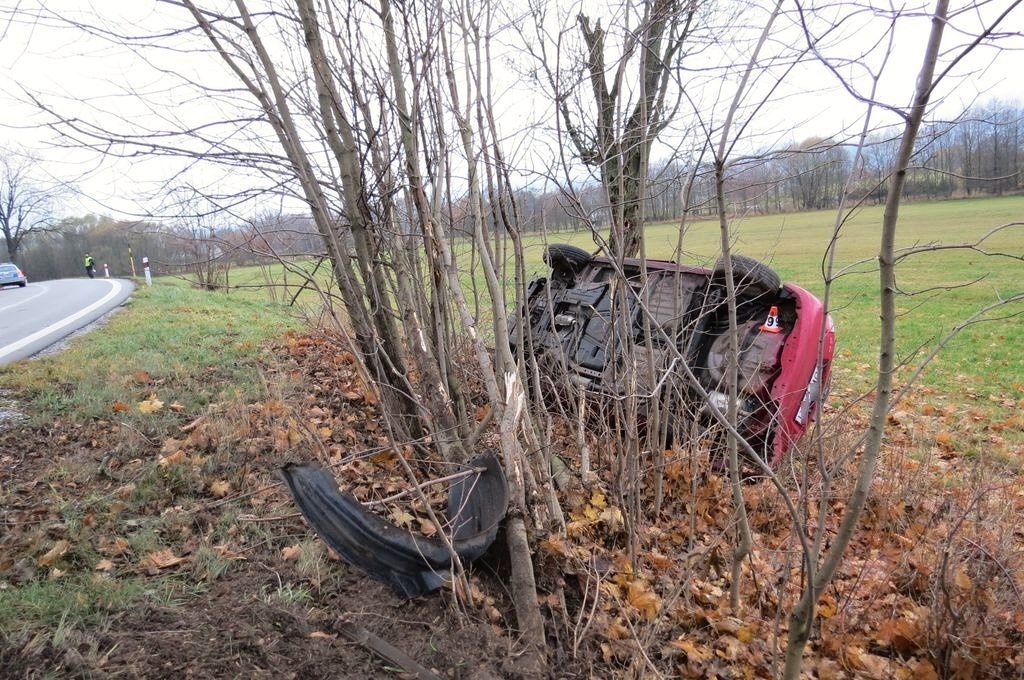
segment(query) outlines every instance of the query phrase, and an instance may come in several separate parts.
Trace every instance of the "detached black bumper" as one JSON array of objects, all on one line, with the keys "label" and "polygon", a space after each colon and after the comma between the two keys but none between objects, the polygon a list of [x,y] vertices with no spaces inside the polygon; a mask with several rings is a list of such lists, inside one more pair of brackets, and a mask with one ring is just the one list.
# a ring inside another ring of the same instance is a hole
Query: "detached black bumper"
[{"label": "detached black bumper", "polygon": [[[299,509],[320,537],[347,562],[372,577],[389,584],[397,594],[409,598],[437,589],[442,585],[451,568],[453,554],[442,539],[422,536],[402,529],[370,511],[351,495],[340,490],[332,475],[316,464],[286,464],[281,471]],[[467,466],[484,470],[459,479],[450,486],[447,514],[452,528],[450,538],[453,550],[460,560],[468,562],[482,555],[494,541],[508,504],[508,487],[501,465],[492,451],[474,457]]]}]

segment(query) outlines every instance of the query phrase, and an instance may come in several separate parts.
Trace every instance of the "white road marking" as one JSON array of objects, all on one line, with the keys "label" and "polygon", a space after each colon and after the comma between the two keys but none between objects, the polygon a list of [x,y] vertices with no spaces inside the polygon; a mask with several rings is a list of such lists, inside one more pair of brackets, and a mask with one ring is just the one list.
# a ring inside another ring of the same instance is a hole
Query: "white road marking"
[{"label": "white road marking", "polygon": [[[24,289],[18,289],[22,294],[10,297],[12,300],[11,304],[7,304],[0,306],[0,312],[20,306],[46,294],[48,288],[43,284],[30,284]],[[29,296],[23,294],[25,291],[32,291],[33,294]]]},{"label": "white road marking", "polygon": [[111,291],[101,299],[71,315],[34,333],[6,346],[0,347],[0,359],[21,349],[40,339],[45,337],[68,326],[102,306],[117,296],[123,287],[123,283],[116,280],[106,280],[102,282],[111,284]]}]

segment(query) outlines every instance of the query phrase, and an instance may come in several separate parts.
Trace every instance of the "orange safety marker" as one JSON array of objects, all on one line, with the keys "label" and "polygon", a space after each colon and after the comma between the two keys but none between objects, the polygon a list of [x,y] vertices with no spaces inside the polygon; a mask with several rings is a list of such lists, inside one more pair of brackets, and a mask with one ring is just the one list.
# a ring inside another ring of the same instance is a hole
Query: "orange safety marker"
[{"label": "orange safety marker", "polygon": [[765,332],[778,333],[782,331],[780,324],[777,306],[772,306],[764,323],[760,326],[759,330]]}]

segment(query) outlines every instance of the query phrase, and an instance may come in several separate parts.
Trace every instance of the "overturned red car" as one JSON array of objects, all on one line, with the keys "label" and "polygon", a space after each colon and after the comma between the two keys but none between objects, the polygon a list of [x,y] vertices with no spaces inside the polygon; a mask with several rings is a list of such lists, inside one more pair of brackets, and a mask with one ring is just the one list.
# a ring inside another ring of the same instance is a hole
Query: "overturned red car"
[{"label": "overturned red car", "polygon": [[[570,245],[550,245],[544,253],[550,276],[534,279],[528,287],[520,329],[513,334],[513,344],[539,363],[542,391],[547,401],[566,404],[566,396],[586,391],[589,404],[611,403],[626,395],[638,396],[641,406],[638,416],[645,421],[656,399],[670,440],[697,434],[719,442],[728,428],[721,426],[729,398],[729,378],[734,358],[737,371],[737,431],[763,461],[774,464],[800,439],[815,418],[827,393],[835,344],[835,327],[819,298],[797,285],[782,282],[771,268],[755,259],[733,254],[730,268],[721,259],[713,269],[655,260],[626,259],[619,263]],[[737,317],[738,351],[730,350],[727,279],[731,270]]]}]

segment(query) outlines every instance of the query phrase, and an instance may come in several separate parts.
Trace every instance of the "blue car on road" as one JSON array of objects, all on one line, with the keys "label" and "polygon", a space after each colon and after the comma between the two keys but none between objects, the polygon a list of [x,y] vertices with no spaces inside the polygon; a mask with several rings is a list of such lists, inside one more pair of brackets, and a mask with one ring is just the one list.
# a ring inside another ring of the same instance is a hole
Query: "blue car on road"
[{"label": "blue car on road", "polygon": [[0,288],[10,285],[17,285],[20,287],[25,287],[28,281],[26,276],[19,267],[11,263],[2,263],[0,266]]}]

